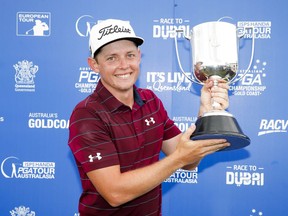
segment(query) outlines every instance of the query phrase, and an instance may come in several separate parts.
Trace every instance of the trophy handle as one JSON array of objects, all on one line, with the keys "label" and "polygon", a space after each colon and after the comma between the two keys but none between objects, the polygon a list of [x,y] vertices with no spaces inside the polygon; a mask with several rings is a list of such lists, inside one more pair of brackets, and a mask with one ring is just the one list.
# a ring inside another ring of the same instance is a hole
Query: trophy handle
[{"label": "trophy handle", "polygon": [[[199,82],[196,78],[195,80],[194,74],[195,73],[191,72],[191,77],[187,75],[182,66],[179,55],[177,39],[177,33],[179,32],[183,32],[183,30],[181,29],[176,29],[175,31],[174,44],[175,42],[176,55],[178,63],[179,66],[181,71],[188,80],[195,83],[202,85],[205,85],[201,82]],[[189,36],[185,36],[185,39],[190,40],[191,38]]]},{"label": "trophy handle", "polygon": [[[240,80],[245,77],[245,76],[248,72],[252,64],[254,55],[255,41],[254,27],[253,26],[251,27],[244,27],[244,29],[243,33],[238,35],[238,39],[239,38],[241,39],[245,34],[245,30],[251,28],[252,30],[252,39],[251,52],[250,61],[248,66],[243,75],[237,78],[236,77],[235,75],[234,78],[233,78],[227,83],[232,84],[238,82]],[[238,30],[241,28],[238,28],[235,30],[239,32],[238,33],[240,32]],[[237,71],[239,69],[238,67]]]}]

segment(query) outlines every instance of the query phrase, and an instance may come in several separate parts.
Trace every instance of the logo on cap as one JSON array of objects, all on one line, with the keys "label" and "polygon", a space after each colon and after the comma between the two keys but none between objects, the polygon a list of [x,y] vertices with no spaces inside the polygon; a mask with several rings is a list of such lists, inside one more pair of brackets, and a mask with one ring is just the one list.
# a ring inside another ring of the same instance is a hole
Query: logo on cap
[{"label": "logo on cap", "polygon": [[113,28],[112,25],[108,25],[110,26],[107,26],[99,30],[100,36],[98,39],[99,40],[101,40],[102,37],[107,36],[114,33],[126,33],[131,34],[131,29],[127,28],[125,28],[125,26],[120,27],[117,25],[116,24]]}]

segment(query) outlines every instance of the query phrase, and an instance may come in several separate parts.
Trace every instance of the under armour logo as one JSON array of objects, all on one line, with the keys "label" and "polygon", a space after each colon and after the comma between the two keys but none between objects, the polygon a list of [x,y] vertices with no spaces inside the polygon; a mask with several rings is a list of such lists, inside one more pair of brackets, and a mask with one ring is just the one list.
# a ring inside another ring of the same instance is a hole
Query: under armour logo
[{"label": "under armour logo", "polygon": [[150,126],[150,123],[155,124],[155,121],[153,117],[150,117],[150,120],[146,119],[145,118],[146,126]]},{"label": "under armour logo", "polygon": [[88,158],[89,156],[89,162],[93,162],[95,158],[96,159],[101,160],[102,158],[101,153],[97,153],[96,156],[89,155]]}]

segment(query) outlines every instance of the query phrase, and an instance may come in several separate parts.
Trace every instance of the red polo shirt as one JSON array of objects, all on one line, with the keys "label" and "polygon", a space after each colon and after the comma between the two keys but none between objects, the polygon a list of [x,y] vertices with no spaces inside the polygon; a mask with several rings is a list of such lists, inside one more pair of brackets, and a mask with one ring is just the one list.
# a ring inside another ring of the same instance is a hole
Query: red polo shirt
[{"label": "red polo shirt", "polygon": [[121,168],[121,173],[149,165],[159,160],[159,156],[162,145],[162,141],[169,139],[181,133],[174,123],[168,116],[161,101],[152,91],[138,88],[134,85],[134,104],[132,109],[118,101],[103,85],[100,80],[93,94],[89,96],[75,107],[70,119],[70,128],[69,145],[74,155],[80,175],[83,189],[79,204],[79,211],[81,216],[96,215],[138,215],[161,215],[161,185],[151,191],[119,207],[111,207],[102,197],[97,191],[85,173],[93,170],[119,164]]}]

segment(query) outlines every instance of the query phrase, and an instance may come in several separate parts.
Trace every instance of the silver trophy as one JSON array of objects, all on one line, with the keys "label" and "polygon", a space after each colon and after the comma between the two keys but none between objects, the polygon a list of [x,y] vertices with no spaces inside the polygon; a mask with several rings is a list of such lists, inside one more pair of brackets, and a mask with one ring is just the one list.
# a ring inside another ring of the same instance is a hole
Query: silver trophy
[{"label": "silver trophy", "polygon": [[[226,81],[230,84],[238,81],[244,77],[249,70],[253,61],[254,49],[254,30],[253,28],[252,48],[249,66],[241,76],[238,73],[238,59],[239,41],[245,33],[245,28],[241,35],[234,24],[226,22],[218,20],[220,21],[208,22],[197,25],[190,30],[190,35],[185,37],[190,41],[190,43],[192,50],[192,55],[193,69],[192,76],[188,76],[183,69],[180,61],[177,43],[177,37],[175,34],[175,42],[177,58],[179,66],[182,72],[191,82],[197,83],[203,85],[208,80],[213,80],[214,85],[218,85],[218,82]],[[226,111],[221,111],[217,110],[218,103],[214,102],[212,97],[212,104],[213,110],[206,113],[195,122],[196,128],[191,138],[193,140],[225,138],[231,145],[223,150],[229,150],[240,149],[250,144],[250,138],[244,134],[237,121],[232,114]],[[175,32],[180,32],[183,30],[180,29]]]}]

